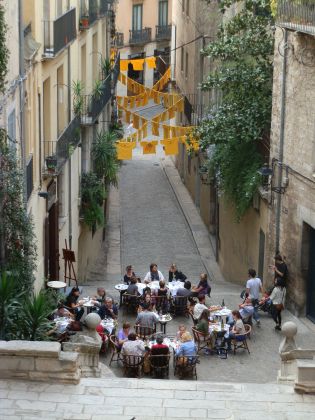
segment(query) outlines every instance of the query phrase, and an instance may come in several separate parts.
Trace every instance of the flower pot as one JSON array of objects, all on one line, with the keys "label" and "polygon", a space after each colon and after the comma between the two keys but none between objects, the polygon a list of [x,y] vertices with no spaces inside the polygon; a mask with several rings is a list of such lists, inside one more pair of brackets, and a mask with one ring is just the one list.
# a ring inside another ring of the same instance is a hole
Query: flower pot
[{"label": "flower pot", "polygon": [[49,156],[45,158],[45,161],[48,172],[53,173],[56,171],[57,163],[57,157],[55,156]]},{"label": "flower pot", "polygon": [[81,17],[80,20],[79,24],[80,28],[84,29],[88,29],[89,27],[89,17]]}]

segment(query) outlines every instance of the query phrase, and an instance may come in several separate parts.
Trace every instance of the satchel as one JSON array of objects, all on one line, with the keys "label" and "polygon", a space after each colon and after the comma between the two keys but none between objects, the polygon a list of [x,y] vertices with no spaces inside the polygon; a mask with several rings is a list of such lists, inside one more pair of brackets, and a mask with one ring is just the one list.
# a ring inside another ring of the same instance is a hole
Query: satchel
[{"label": "satchel", "polygon": [[284,308],[284,306],[281,302],[280,304],[276,304],[274,305],[275,307],[278,311],[282,311]]}]

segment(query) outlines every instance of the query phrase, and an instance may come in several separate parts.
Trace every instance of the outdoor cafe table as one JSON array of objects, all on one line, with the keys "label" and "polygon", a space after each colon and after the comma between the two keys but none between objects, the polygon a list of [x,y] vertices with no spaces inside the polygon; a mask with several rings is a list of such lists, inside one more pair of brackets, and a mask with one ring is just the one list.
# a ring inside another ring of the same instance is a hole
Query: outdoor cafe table
[{"label": "outdoor cafe table", "polygon": [[115,285],[115,289],[119,291],[120,293],[120,307],[122,304],[122,295],[124,294],[128,287],[128,285],[123,283],[122,283]]},{"label": "outdoor cafe table", "polygon": [[166,333],[166,324],[172,320],[172,318],[170,314],[166,314],[164,315],[159,315],[158,320],[158,321],[160,324],[161,332]]}]

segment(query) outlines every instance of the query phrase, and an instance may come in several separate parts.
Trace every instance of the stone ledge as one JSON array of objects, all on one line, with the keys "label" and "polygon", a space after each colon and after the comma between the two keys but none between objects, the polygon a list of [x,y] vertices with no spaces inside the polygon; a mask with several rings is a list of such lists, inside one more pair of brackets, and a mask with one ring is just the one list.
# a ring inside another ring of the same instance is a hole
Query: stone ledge
[{"label": "stone ledge", "polygon": [[5,355],[9,355],[30,356],[34,356],[34,352],[37,356],[58,357],[61,350],[61,344],[56,342],[31,341],[13,340],[11,341],[0,341],[0,356]]}]

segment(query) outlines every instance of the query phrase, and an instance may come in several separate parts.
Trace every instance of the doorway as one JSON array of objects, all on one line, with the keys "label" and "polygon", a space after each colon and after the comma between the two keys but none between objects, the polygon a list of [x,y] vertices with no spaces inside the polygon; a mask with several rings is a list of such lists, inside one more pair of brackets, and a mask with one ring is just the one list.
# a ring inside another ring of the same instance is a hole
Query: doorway
[{"label": "doorway", "polygon": [[48,236],[46,255],[48,265],[47,269],[48,275],[50,281],[55,280],[59,281],[59,239],[58,216],[58,203],[53,203],[48,212],[47,223],[47,228],[46,232]]},{"label": "doorway", "polygon": [[264,264],[265,250],[265,234],[262,229],[260,229],[259,236],[259,250],[258,269],[258,276],[262,281],[263,279]]},{"label": "doorway", "polygon": [[315,322],[315,229],[309,227],[309,264],[308,268],[307,289],[307,295],[306,316],[313,322]]}]

